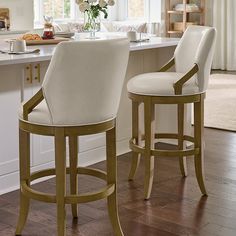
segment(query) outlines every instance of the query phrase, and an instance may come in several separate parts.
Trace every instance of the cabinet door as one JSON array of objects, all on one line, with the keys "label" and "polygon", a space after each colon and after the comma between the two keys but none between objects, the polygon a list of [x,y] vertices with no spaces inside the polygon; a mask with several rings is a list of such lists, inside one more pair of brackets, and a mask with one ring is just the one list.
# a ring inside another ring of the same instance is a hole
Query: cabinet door
[{"label": "cabinet door", "polygon": [[126,76],[123,87],[122,92],[120,104],[117,117],[117,141],[127,140],[131,138],[131,129],[132,125],[131,120],[132,120],[131,113],[132,110],[131,101],[128,97],[127,86],[128,81],[133,77],[139,74],[143,73],[143,51],[134,51],[136,52],[131,52],[130,54]]},{"label": "cabinet door", "polygon": [[[54,159],[54,146],[53,137],[42,136],[38,135],[31,135],[31,165],[35,167],[40,165],[47,164],[53,161]],[[27,100],[33,96],[41,87],[49,62],[43,62],[39,63],[32,63],[28,65],[25,65],[24,86],[23,88],[24,92],[24,100]]]},{"label": "cabinet door", "polygon": [[89,135],[85,136],[81,136],[79,139],[79,151],[80,153],[91,150],[91,149],[95,149],[100,147],[105,146],[105,133],[100,133],[102,134]]},{"label": "cabinet door", "polygon": [[[20,107],[21,99],[21,87],[22,67],[16,66],[0,66],[0,178],[7,174],[12,173],[18,171],[19,154],[18,153],[19,146],[18,135],[18,112]],[[2,188],[7,187],[6,185]]]},{"label": "cabinet door", "polygon": [[[32,162],[33,166],[36,166],[45,164],[49,164],[54,161],[54,141],[53,137],[37,135],[32,135],[32,146],[33,144],[32,151]],[[49,64],[49,62],[42,62],[39,64],[33,64],[33,80],[32,93],[35,94],[40,89],[46,72]]]}]

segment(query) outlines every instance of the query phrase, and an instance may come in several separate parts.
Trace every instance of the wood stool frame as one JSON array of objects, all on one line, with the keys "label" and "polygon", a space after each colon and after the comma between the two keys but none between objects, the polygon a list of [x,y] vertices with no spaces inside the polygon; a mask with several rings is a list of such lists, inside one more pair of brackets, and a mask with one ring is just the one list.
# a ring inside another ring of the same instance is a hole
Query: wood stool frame
[{"label": "wood stool frame", "polygon": [[[176,94],[172,96],[161,96],[141,95],[129,92],[128,95],[132,102],[132,137],[129,144],[130,148],[132,151],[132,160],[131,169],[129,175],[129,180],[133,180],[140,162],[141,155],[143,155],[145,159],[145,169],[144,192],[144,196],[147,201],[150,197],[152,188],[154,172],[154,157],[162,156],[165,157],[179,157],[180,170],[183,177],[187,176],[187,172],[186,157],[190,156],[194,156],[196,177],[197,177],[198,184],[203,195],[207,195],[207,194],[204,182],[204,174],[203,161],[204,157],[203,150],[203,136],[204,106],[205,93],[206,92],[192,95],[182,95],[182,91],[184,83],[191,79],[193,75],[197,73],[199,68],[197,64],[195,64],[192,69],[188,72],[178,81],[173,86]],[[165,133],[155,134],[155,104],[177,104],[178,132],[174,134],[172,133]],[[194,104],[194,136],[184,135],[184,108],[185,104],[190,104],[190,103]],[[167,150],[155,149],[155,144],[159,138],[164,139],[176,139],[178,142],[178,150]],[[139,108],[140,104],[144,104],[144,135],[139,134]],[[159,72],[164,72],[171,68],[176,63],[173,57],[169,62],[160,69]],[[188,141],[193,144],[193,148],[184,149],[184,141]],[[141,141],[144,141],[144,146],[141,146]]]},{"label": "wood stool frame", "polygon": [[[34,124],[28,122],[28,115],[43,99],[42,89],[27,102],[23,105],[23,120],[19,120],[20,165],[20,212],[15,235],[21,235],[23,229],[27,219],[30,203],[30,199],[57,204],[57,235],[62,236],[66,235],[66,217],[65,204],[71,204],[73,217],[77,218],[77,204],[81,203],[85,203],[102,199],[107,198],[109,216],[116,236],[123,236],[118,214],[117,197],[117,168],[116,145],[116,119],[97,124],[80,126],[49,126]],[[78,163],[78,136],[101,133],[106,132],[107,173],[97,169],[77,167]],[[54,136],[55,140],[55,168],[40,171],[30,174],[30,134],[50,136]],[[78,174],[89,175],[99,178],[107,182],[105,187],[92,193],[78,194],[78,187],[77,180]],[[48,194],[37,191],[31,188],[30,183],[36,179],[52,175],[56,175],[56,194]],[[70,167],[66,168],[66,137],[69,137],[69,151]],[[66,174],[70,174],[70,194],[66,194]]]}]

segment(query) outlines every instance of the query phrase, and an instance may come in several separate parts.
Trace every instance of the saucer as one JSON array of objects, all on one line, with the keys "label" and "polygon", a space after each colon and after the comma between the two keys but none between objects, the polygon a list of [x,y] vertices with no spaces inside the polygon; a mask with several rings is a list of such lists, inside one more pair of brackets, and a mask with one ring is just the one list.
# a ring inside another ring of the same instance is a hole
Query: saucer
[{"label": "saucer", "polygon": [[136,43],[145,42],[151,40],[148,38],[144,38],[142,39],[132,40],[129,42]]},{"label": "saucer", "polygon": [[40,52],[40,49],[27,50],[23,52],[16,52],[8,50],[4,50],[0,49],[1,54],[2,53],[11,54],[19,55],[23,54],[38,53]]},{"label": "saucer", "polygon": [[56,31],[55,36],[66,38],[70,38],[74,36],[76,34],[73,32],[57,32]]}]

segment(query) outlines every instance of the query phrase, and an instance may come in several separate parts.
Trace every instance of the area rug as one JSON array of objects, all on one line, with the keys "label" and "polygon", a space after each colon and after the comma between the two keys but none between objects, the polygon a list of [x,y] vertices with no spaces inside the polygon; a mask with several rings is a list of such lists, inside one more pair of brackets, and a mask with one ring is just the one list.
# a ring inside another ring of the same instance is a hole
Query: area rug
[{"label": "area rug", "polygon": [[236,131],[236,75],[228,74],[213,74],[210,78],[209,85],[205,102],[205,117],[204,126],[207,127],[220,129],[232,131]]}]

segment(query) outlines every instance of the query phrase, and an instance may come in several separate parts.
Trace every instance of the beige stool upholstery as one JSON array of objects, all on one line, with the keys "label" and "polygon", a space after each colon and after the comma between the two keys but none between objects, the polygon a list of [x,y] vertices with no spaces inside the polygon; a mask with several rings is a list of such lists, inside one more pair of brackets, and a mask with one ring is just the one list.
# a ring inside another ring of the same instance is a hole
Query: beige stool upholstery
[{"label": "beige stool upholstery", "polygon": [[[145,159],[145,199],[149,199],[152,187],[154,171],[154,157],[162,156],[173,157],[179,157],[181,172],[183,176],[187,176],[186,161],[186,156],[194,156],[196,173],[197,178],[202,194],[207,195],[204,183],[203,166],[203,122],[204,100],[211,68],[216,35],[216,31],[214,28],[201,26],[191,26],[186,30],[175,51],[174,56],[159,72],[153,73],[149,73],[136,76],[129,81],[127,87],[129,96],[132,101],[132,138],[130,141],[130,147],[133,152],[132,163],[129,179],[133,180],[135,174],[140,160],[140,156],[143,155]],[[155,134],[155,104],[176,104],[178,108],[177,110],[178,124],[178,132],[173,134],[161,133],[163,134]],[[194,138],[184,134],[184,114],[185,104],[194,103]],[[155,144],[160,139],[178,139],[178,151],[175,151],[155,149]],[[139,123],[139,108],[142,103],[144,104],[144,135],[141,137]],[[183,141],[192,142],[194,147],[186,149]],[[169,69],[175,65],[175,72],[165,72]],[[145,144],[142,144],[143,139]]]},{"label": "beige stool upholstery", "polygon": [[[57,204],[57,235],[62,236],[66,235],[65,228],[65,204],[71,204],[73,217],[77,217],[77,204],[107,198],[109,214],[114,230],[114,234],[119,236],[123,235],[119,220],[117,207],[116,136],[115,130],[116,126],[116,119],[129,56],[129,44],[128,39],[121,39],[75,42],[65,42],[58,45],[48,68],[42,87],[39,92],[28,101],[21,106],[19,118],[20,162],[20,184],[21,188],[20,205],[20,214],[16,231],[16,235],[20,235],[22,231],[26,221],[29,209],[30,199],[51,203]],[[78,168],[78,136],[96,134],[106,131],[107,158],[107,173],[100,170],[88,168]],[[30,174],[30,133],[55,137],[55,169],[49,169]],[[101,179],[107,182],[106,186],[102,189],[92,193],[88,193],[78,194],[77,183],[78,174],[90,175]],[[56,175],[56,194],[47,194],[33,190],[30,185],[30,181],[50,175]],[[70,166],[66,168],[66,137],[69,137],[69,152]],[[70,195],[66,190],[66,174],[70,174]]]}]

